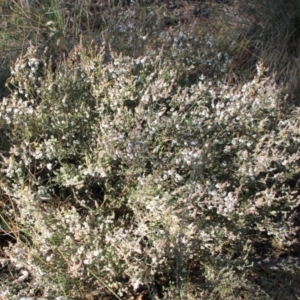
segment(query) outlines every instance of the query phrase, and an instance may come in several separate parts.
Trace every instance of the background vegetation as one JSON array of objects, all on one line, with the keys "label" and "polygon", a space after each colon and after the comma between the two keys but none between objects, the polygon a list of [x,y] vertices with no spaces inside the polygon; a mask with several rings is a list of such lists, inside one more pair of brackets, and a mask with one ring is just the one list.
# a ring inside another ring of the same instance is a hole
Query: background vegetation
[{"label": "background vegetation", "polygon": [[14,0],[0,2],[2,13],[0,43],[1,63],[0,86],[1,213],[0,217],[1,265],[0,281],[3,299],[39,296],[74,299],[299,299],[299,146],[300,140],[299,117],[299,1],[145,1],[36,1]]}]

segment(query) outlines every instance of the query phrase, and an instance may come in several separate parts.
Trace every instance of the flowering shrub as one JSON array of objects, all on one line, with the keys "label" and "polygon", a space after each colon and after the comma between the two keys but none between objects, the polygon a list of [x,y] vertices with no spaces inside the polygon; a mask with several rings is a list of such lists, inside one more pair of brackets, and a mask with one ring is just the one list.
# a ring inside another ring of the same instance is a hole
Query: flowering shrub
[{"label": "flowering shrub", "polygon": [[12,93],[0,105],[1,125],[5,126],[11,152],[2,157],[2,171],[5,175],[2,188],[13,198],[18,208],[16,219],[22,231],[26,233],[30,243],[19,242],[11,247],[9,254],[13,262],[30,271],[37,285],[44,286],[44,294],[78,296],[82,293],[103,294],[109,292],[127,300],[129,296],[145,289],[153,299],[185,296],[187,299],[223,299],[256,290],[255,298],[265,294],[264,287],[256,288],[258,284],[251,276],[258,256],[273,256],[290,251],[297,245],[299,197],[298,193],[300,133],[297,111],[283,112],[280,107],[281,93],[270,77],[265,77],[263,65],[258,65],[258,75],[239,90],[233,90],[223,83],[206,81],[202,75],[195,84],[182,84],[189,63],[172,64],[162,54],[134,59],[111,53],[108,61],[105,48],[96,50],[77,47],[75,55],[77,60],[71,59],[58,66],[54,73],[47,66],[47,59],[30,54],[16,61],[9,83]]}]

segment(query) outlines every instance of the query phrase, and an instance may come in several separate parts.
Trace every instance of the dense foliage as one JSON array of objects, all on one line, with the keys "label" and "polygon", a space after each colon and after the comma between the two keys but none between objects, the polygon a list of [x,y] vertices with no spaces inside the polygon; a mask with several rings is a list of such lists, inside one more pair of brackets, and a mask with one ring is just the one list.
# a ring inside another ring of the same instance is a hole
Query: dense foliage
[{"label": "dense foliage", "polygon": [[145,290],[153,298],[214,299],[240,295],[255,299],[268,292],[259,287],[253,276],[257,267],[257,260],[285,253],[297,246],[299,196],[298,191],[300,130],[297,110],[283,111],[280,106],[281,89],[266,75],[262,64],[257,65],[258,76],[238,90],[233,90],[220,81],[209,82],[202,75],[194,85],[183,81],[187,69],[182,62],[177,66],[164,56],[163,49],[158,53],[136,59],[108,52],[105,48],[85,48],[78,45],[69,60],[57,66],[56,70],[49,69],[47,57],[37,56],[33,47],[15,63],[9,83],[11,94],[2,101],[0,108],[2,129],[6,134],[10,149],[8,155],[3,155],[2,170],[5,175],[1,187],[18,207],[18,211],[10,209],[24,237],[11,247],[10,258],[20,267],[29,271],[37,286],[44,287],[44,294],[77,296],[81,293],[95,293],[99,295],[110,292],[127,299],[131,293]]}]

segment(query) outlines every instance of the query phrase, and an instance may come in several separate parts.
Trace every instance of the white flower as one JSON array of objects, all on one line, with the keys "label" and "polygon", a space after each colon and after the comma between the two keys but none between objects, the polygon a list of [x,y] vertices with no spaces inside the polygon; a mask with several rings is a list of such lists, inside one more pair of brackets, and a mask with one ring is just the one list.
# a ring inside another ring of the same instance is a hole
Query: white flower
[{"label": "white flower", "polygon": [[80,246],[77,251],[77,252],[79,255],[83,253],[84,251],[84,246]]},{"label": "white flower", "polygon": [[90,259],[86,259],[82,262],[86,265],[88,265],[92,263],[92,260]]},{"label": "white flower", "polygon": [[139,279],[135,279],[135,280],[132,284],[134,291],[136,291],[142,283]]}]

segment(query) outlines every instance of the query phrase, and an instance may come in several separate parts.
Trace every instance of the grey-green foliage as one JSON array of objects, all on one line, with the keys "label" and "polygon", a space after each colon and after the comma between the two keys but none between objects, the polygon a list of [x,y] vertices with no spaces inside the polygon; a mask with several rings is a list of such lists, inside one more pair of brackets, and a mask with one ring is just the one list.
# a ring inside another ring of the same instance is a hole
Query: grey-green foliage
[{"label": "grey-green foliage", "polygon": [[[158,56],[141,57],[136,59],[110,54],[110,60],[104,48],[86,49],[78,47],[73,59],[59,65],[55,72],[47,68],[46,59],[29,54],[15,63],[9,84],[13,93],[0,104],[1,124],[7,126],[7,134],[11,148],[9,156],[3,156],[2,169],[5,174],[3,189],[16,200],[19,210],[18,223],[31,233],[33,244],[29,246],[18,244],[11,250],[11,256],[35,273],[36,281],[59,294],[62,287],[66,293],[77,295],[81,289],[99,290],[108,288],[126,298],[127,288],[151,287],[160,275],[167,279],[158,281],[170,289],[165,293],[182,293],[191,299],[196,293],[217,299],[240,293],[257,284],[247,277],[258,254],[273,255],[277,251],[288,251],[297,241],[295,220],[299,203],[298,188],[299,164],[299,121],[295,110],[285,115],[280,109],[280,88],[269,78],[264,76],[263,66],[258,64],[258,76],[237,91],[219,82],[211,82],[200,77],[197,84],[181,84],[189,66],[171,64],[162,51]],[[195,273],[206,281],[195,280]],[[61,196],[59,203],[54,201],[55,196]],[[230,281],[241,282],[228,287]]]}]

